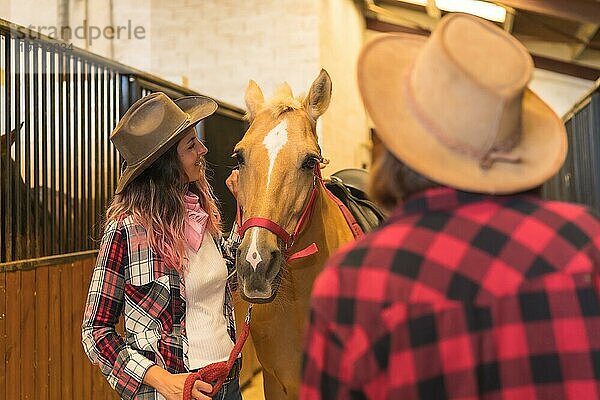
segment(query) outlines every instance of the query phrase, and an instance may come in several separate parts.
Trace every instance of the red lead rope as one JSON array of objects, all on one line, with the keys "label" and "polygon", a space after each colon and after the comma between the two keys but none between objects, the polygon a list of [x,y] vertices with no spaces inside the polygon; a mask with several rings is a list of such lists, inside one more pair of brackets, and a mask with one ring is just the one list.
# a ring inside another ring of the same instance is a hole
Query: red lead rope
[{"label": "red lead rope", "polygon": [[212,384],[213,390],[209,393],[205,394],[212,398],[221,388],[225,381],[249,334],[249,326],[251,314],[252,304],[250,304],[247,313],[243,329],[238,337],[227,362],[224,361],[210,364],[189,375],[185,381],[183,395],[183,400],[192,400],[192,389],[197,379]]}]

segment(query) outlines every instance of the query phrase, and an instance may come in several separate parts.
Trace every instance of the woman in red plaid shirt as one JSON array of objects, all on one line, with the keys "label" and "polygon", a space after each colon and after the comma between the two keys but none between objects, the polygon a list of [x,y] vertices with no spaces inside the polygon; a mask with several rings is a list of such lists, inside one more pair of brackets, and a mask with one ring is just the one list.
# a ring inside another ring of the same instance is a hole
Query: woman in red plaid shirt
[{"label": "woman in red plaid shirt", "polygon": [[[205,175],[205,161],[206,147],[198,139],[196,129],[198,122],[214,113],[218,105],[211,99],[199,96],[185,97],[172,102],[164,93],[154,93],[139,100],[127,111],[111,135],[111,140],[125,161],[112,204],[107,211],[105,231],[90,285],[82,328],[83,345],[90,360],[98,365],[110,384],[123,399],[159,399],[180,400],[186,378],[191,371],[215,362],[227,360],[235,342],[234,319],[228,278],[232,275],[219,248],[220,230],[220,215]],[[240,362],[238,358],[223,386],[214,399],[241,400],[238,378]],[[213,389],[209,383],[196,380],[192,393],[193,399],[210,399],[201,392],[209,392]],[[124,335],[119,334],[114,327],[122,314],[124,321]]]},{"label": "woman in red plaid shirt", "polygon": [[301,399],[423,399],[504,399],[600,399],[600,221],[584,206],[542,200],[531,192],[559,170],[567,150],[566,132],[559,118],[527,86],[534,67],[530,56],[518,41],[491,23],[463,14],[444,16],[429,39],[405,34],[376,37],[363,48],[358,63],[358,81],[363,100],[384,146],[373,165],[371,193],[378,202],[393,210],[389,219],[380,229],[345,247],[330,260],[314,284],[311,312],[306,336]]}]

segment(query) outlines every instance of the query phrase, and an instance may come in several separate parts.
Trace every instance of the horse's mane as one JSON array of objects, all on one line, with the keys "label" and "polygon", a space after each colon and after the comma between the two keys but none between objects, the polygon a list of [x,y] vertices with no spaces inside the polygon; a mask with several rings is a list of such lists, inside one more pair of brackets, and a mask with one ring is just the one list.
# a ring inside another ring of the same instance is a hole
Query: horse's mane
[{"label": "horse's mane", "polygon": [[264,106],[264,110],[267,110],[272,116],[272,118],[279,118],[283,113],[294,110],[303,109],[303,97],[294,97],[291,88],[286,81],[277,88],[273,96]]}]

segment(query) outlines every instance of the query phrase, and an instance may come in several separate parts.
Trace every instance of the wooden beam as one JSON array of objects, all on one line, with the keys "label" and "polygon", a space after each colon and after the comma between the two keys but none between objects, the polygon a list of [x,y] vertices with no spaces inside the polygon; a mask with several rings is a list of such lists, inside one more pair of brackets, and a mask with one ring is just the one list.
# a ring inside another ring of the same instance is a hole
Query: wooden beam
[{"label": "wooden beam", "polygon": [[427,30],[403,26],[383,21],[378,20],[373,18],[366,18],[366,25],[367,29],[368,29],[380,32],[398,32],[414,34],[425,36],[429,36],[431,32]]},{"label": "wooden beam", "polygon": [[577,37],[582,40],[582,43],[573,46],[573,50],[572,59],[577,60],[586,48],[598,30],[600,25],[592,24],[582,24],[579,28],[576,34]]},{"label": "wooden beam", "polygon": [[586,22],[596,24],[600,24],[600,3],[594,0],[504,0],[498,0],[492,2],[515,8],[560,18],[582,22]]},{"label": "wooden beam", "polygon": [[514,22],[515,14],[515,10],[511,9],[506,11],[506,16],[503,27],[505,31],[509,32],[507,33],[512,33]]},{"label": "wooden beam", "polygon": [[[545,57],[531,54],[536,68],[547,70],[567,75],[590,80],[596,80],[600,78],[600,69]],[[366,28],[380,32],[400,32],[427,36],[431,33],[425,30],[406,27],[381,21],[371,18],[366,18]]]},{"label": "wooden beam", "polygon": [[431,17],[438,20],[442,17],[441,11],[437,6],[434,0],[427,0],[426,6],[425,6],[427,14]]},{"label": "wooden beam", "polygon": [[589,80],[595,81],[600,78],[600,69],[567,62],[545,57],[539,56],[532,54],[532,56],[536,68],[547,70],[567,75]]}]

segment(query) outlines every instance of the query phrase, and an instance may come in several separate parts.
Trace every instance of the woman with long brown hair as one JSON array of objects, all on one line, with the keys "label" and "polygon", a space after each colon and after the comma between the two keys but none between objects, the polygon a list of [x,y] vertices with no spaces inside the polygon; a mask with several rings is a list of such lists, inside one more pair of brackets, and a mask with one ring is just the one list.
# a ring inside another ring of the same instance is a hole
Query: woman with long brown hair
[{"label": "woman with long brown hair", "polygon": [[[196,127],[200,121],[215,112],[217,105],[213,100],[199,96],[181,98],[174,102],[162,93],[155,93],[141,99],[128,110],[111,135],[111,139],[126,163],[119,180],[115,195],[107,211],[105,230],[89,290],[82,329],[83,346],[91,361],[98,365],[112,387],[125,399],[181,399],[186,378],[190,372],[216,362],[227,360],[236,340],[229,282],[230,271],[219,247],[221,232],[219,209],[205,175],[205,155],[208,150],[198,138]],[[222,388],[213,398],[219,399],[241,399],[238,379],[240,364],[239,358]],[[193,399],[207,399],[212,387],[208,382],[196,381],[192,393]],[[124,321],[124,334],[119,334],[114,327],[122,314]]]}]

